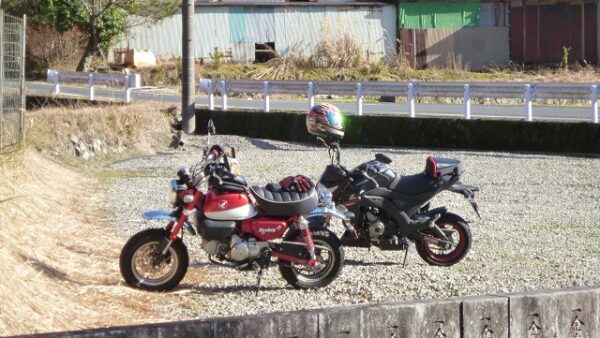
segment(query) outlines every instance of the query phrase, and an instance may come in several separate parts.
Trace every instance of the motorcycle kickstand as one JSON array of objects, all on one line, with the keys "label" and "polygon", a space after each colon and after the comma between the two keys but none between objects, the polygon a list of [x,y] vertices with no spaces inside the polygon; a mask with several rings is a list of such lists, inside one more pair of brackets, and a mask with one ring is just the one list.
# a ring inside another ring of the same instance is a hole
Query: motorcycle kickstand
[{"label": "motorcycle kickstand", "polygon": [[256,260],[253,264],[253,268],[258,269],[257,280],[257,284],[256,291],[255,295],[258,296],[261,287],[262,277],[263,277],[264,271],[268,266],[270,262],[272,254],[271,249],[267,249],[262,252],[259,260],[257,264]]},{"label": "motorcycle kickstand", "polygon": [[405,251],[405,253],[403,263],[402,268],[405,268],[406,266],[406,264],[408,253],[409,248],[407,247]]}]

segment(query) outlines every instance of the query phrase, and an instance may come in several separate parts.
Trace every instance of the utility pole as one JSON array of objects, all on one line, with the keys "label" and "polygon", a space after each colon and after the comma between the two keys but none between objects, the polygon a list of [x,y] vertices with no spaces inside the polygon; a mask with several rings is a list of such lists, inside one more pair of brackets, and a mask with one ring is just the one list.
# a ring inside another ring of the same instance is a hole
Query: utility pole
[{"label": "utility pole", "polygon": [[183,68],[182,81],[182,111],[183,119],[182,128],[185,133],[195,133],[195,56],[193,43],[194,31],[193,33],[194,6],[195,0],[182,0],[182,7],[182,64]]}]

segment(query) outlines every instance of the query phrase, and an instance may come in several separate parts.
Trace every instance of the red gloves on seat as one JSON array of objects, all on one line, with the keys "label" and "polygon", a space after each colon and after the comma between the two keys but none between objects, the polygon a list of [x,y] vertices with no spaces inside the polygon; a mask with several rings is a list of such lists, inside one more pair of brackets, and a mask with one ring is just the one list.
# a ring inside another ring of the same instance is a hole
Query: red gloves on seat
[{"label": "red gloves on seat", "polygon": [[282,179],[279,183],[284,190],[302,192],[306,192],[310,190],[314,185],[312,181],[308,177],[301,175],[294,176],[289,176]]}]

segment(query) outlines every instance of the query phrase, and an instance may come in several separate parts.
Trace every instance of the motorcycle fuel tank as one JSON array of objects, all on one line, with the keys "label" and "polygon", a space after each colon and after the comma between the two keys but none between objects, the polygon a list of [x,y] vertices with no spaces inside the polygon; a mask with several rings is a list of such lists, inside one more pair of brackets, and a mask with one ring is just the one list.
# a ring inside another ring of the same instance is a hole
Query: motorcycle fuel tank
[{"label": "motorcycle fuel tank", "polygon": [[206,217],[215,220],[244,220],[256,216],[258,212],[246,193],[228,192],[220,194],[210,191],[205,198],[203,210]]}]

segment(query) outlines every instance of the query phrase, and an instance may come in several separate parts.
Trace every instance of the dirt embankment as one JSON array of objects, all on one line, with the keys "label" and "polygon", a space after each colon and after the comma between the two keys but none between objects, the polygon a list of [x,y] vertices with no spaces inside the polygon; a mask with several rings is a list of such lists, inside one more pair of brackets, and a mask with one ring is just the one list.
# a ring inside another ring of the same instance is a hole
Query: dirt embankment
[{"label": "dirt embankment", "polygon": [[[123,286],[118,269],[118,254],[126,238],[114,234],[110,227],[101,221],[106,212],[97,207],[103,197],[96,173],[103,161],[124,152],[130,153],[146,151],[159,144],[166,147],[170,134],[168,120],[158,107],[140,106],[94,108],[51,108],[28,113],[28,134],[25,149],[11,154],[0,154],[0,281],[0,335],[10,335],[57,331],[174,319],[161,317],[158,304],[169,304],[174,296],[142,293]],[[73,135],[87,145],[99,138],[108,150],[89,162],[74,158]]]}]

